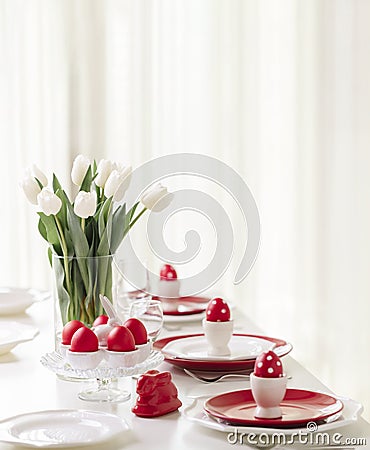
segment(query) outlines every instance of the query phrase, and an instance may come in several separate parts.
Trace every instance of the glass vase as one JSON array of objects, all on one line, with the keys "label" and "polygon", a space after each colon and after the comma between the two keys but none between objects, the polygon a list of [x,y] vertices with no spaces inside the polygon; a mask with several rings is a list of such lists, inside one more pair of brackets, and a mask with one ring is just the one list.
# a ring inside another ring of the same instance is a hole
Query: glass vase
[{"label": "glass vase", "polygon": [[91,327],[95,319],[100,315],[105,314],[104,310],[99,297],[100,294],[104,295],[113,301],[113,273],[114,255],[83,257],[64,257],[53,255],[52,263],[54,278],[54,313],[55,347],[58,351],[61,340],[61,335],[63,327],[66,323],[72,320],[78,320],[84,323],[86,326]]}]

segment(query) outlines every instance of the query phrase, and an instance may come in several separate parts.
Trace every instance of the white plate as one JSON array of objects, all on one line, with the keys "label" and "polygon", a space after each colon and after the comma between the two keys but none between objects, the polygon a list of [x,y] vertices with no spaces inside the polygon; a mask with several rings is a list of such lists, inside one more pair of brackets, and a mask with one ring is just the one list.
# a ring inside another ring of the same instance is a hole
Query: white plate
[{"label": "white plate", "polygon": [[[214,394],[207,396],[203,396],[195,399],[192,404],[185,408],[182,413],[185,418],[204,427],[228,433],[232,433],[235,437],[237,433],[239,438],[243,432],[244,436],[254,434],[258,435],[263,434],[270,435],[276,433],[284,433],[284,435],[289,436],[300,431],[307,433],[307,427],[299,428],[279,429],[275,428],[244,426],[227,425],[209,417],[203,410],[203,406],[206,399],[213,396]],[[325,432],[351,424],[357,421],[364,409],[361,404],[349,398],[335,397],[341,400],[344,406],[343,410],[337,414],[328,418],[325,423],[317,426],[317,432]]]},{"label": "white plate", "polygon": [[127,423],[122,419],[117,416],[103,412],[76,410],[53,410],[49,411],[43,411],[25,414],[13,417],[0,422],[0,442],[16,444],[29,447],[48,448],[64,448],[91,445],[105,441],[129,429]]},{"label": "white plate", "polygon": [[205,311],[203,311],[203,312],[195,314],[185,315],[164,315],[164,323],[180,323],[197,322],[201,321],[205,316]]},{"label": "white plate", "polygon": [[188,337],[170,342],[162,348],[162,353],[184,359],[198,361],[239,360],[255,359],[260,353],[274,348],[275,344],[267,340],[255,337],[233,335],[229,343],[230,352],[231,352],[229,356],[210,356],[207,351],[208,345],[205,336],[200,336]]},{"label": "white plate", "polygon": [[18,314],[23,312],[30,306],[35,302],[44,300],[50,297],[50,292],[44,292],[34,289],[29,289],[6,287],[0,287],[0,315],[5,315]]},{"label": "white plate", "polygon": [[14,348],[18,344],[32,340],[36,337],[39,332],[37,328],[32,326],[19,323],[18,322],[0,321],[0,355],[6,354]]}]

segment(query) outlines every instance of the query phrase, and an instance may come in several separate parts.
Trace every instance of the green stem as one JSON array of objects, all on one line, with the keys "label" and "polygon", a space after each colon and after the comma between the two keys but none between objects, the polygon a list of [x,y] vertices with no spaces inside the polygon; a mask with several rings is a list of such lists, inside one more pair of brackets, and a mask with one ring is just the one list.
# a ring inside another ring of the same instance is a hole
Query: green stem
[{"label": "green stem", "polygon": [[145,206],[144,208],[136,217],[129,225],[128,229],[131,229],[133,226],[145,212],[147,209]]},{"label": "green stem", "polygon": [[59,220],[56,215],[54,215],[55,221],[57,226],[61,241],[62,249],[64,257],[64,264],[66,280],[66,284],[68,293],[71,294],[71,289],[69,273],[68,262],[68,250],[63,231],[62,227]]},{"label": "green stem", "polygon": [[84,233],[85,227],[85,218],[81,218],[81,228]]}]

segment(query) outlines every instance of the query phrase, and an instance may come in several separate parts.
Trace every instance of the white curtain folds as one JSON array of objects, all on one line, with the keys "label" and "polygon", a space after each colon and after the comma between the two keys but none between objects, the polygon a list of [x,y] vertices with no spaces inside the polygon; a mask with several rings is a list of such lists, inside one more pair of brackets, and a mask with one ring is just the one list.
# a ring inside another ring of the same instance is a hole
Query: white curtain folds
[{"label": "white curtain folds", "polygon": [[[232,281],[241,256],[241,245],[237,245],[230,269],[215,288],[236,303],[269,334],[288,339],[294,343],[294,355],[338,393],[365,401],[369,399],[366,376],[369,372],[370,316],[370,80],[370,3],[364,0],[259,1],[243,0],[0,0],[0,132],[2,183],[0,279],[2,285],[48,286],[49,278],[46,250],[36,228],[36,215],[16,186],[22,167],[35,162],[46,172],[56,171],[68,185],[71,162],[77,153],[126,161],[135,167],[156,156],[179,152],[195,152],[217,157],[236,169],[247,182],[258,203],[262,226],[261,248],[255,267],[242,285],[234,286]],[[233,219],[235,236],[242,242],[246,233],[231,201],[225,194],[224,204]],[[175,244],[184,220],[168,230],[168,242]]]}]

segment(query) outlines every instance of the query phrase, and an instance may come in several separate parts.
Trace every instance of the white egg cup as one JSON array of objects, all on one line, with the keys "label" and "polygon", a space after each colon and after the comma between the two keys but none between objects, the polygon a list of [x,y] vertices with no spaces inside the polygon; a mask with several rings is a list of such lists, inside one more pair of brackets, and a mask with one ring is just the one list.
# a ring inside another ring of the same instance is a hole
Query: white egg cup
[{"label": "white egg cup", "polygon": [[97,367],[104,357],[104,352],[101,350],[90,352],[74,352],[70,350],[66,350],[66,358],[70,365],[75,369],[85,370],[89,369],[93,369]]},{"label": "white egg cup", "polygon": [[66,358],[66,354],[70,347],[70,345],[60,343],[59,346],[59,351],[63,358]]},{"label": "white egg cup", "polygon": [[135,366],[138,362],[139,358],[139,349],[134,349],[136,350],[125,352],[120,352],[108,350],[105,350],[105,357],[110,367],[114,368],[123,367],[131,367]]},{"label": "white egg cup", "polygon": [[250,376],[250,382],[252,393],[257,405],[254,416],[257,418],[270,419],[277,419],[282,417],[282,413],[280,405],[285,395],[287,383],[287,378],[285,374],[281,377],[275,378],[269,378],[257,377],[253,372]]},{"label": "white egg cup", "polygon": [[231,354],[228,344],[233,334],[233,319],[223,322],[213,322],[203,319],[203,328],[204,332],[208,345],[208,355],[213,356],[227,356]]},{"label": "white egg cup", "polygon": [[140,363],[146,360],[149,356],[151,352],[152,348],[152,342],[148,340],[148,342],[144,344],[136,345],[136,347],[139,353],[138,355],[138,359],[137,363]]},{"label": "white egg cup", "polygon": [[158,285],[158,296],[164,304],[166,311],[172,312],[177,311],[178,307],[178,302],[180,286],[180,282],[176,279],[164,280],[160,279]]}]

